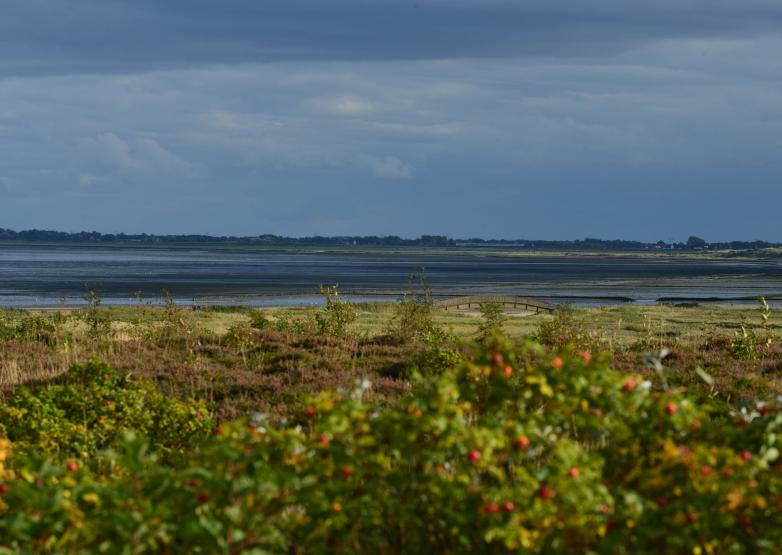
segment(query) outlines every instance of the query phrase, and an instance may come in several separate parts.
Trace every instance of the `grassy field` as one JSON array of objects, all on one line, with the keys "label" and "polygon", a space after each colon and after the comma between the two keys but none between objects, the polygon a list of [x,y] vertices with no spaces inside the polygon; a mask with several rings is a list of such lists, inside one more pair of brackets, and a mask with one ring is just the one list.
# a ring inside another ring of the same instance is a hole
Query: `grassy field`
[{"label": "grassy field", "polygon": [[[714,335],[733,335],[743,324],[750,328],[759,327],[761,323],[757,306],[743,306],[737,307],[714,304],[705,304],[687,307],[656,304],[647,306],[621,305],[577,309],[578,317],[592,330],[605,337],[606,341],[620,349],[627,347],[640,340],[652,337],[666,344],[677,343],[692,344]],[[224,335],[233,326],[250,322],[249,314],[255,311],[266,314],[272,322],[281,316],[301,318],[314,311],[313,307],[271,308],[227,307],[194,311],[180,309],[179,314],[189,325],[203,332]],[[163,307],[143,306],[113,306],[99,309],[121,338],[130,328],[140,332],[146,326],[153,327],[165,320]],[[355,305],[357,318],[352,329],[355,333],[373,336],[385,333],[394,314],[396,303],[360,303]],[[476,337],[481,315],[479,310],[441,311],[434,312],[434,319],[459,339],[470,340]],[[508,311],[503,331],[509,338],[518,339],[535,331],[541,322],[553,319],[551,315]],[[782,311],[771,311],[768,325],[775,330],[782,329]],[[76,333],[82,327],[79,319],[73,318],[68,326]],[[21,316],[27,311],[6,310],[6,317]],[[63,314],[78,315],[79,309],[63,310]],[[28,313],[46,315],[48,311],[33,310]]]}]

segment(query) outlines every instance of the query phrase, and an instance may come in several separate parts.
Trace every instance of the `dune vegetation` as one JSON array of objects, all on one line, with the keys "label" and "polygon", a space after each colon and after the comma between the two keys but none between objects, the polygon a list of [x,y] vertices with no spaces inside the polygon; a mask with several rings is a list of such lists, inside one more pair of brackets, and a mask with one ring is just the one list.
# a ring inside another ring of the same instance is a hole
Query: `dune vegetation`
[{"label": "dune vegetation", "polygon": [[756,307],[667,306],[560,309],[549,315],[508,314],[488,303],[473,313],[438,311],[423,292],[413,291],[397,303],[351,305],[333,288],[323,290],[325,304],[316,308],[218,308],[196,311],[174,305],[102,307],[96,298],[84,309],[50,312],[0,310],[0,552],[109,553],[648,553],[773,553],[782,542],[782,444],[782,351],[779,315],[763,302]]}]

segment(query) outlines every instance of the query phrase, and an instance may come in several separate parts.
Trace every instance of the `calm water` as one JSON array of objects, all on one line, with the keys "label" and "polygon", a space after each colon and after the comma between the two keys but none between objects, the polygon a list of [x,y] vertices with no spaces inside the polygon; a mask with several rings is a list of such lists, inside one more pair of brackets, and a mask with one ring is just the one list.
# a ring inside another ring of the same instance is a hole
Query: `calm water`
[{"label": "calm water", "polygon": [[97,291],[106,303],[128,303],[137,290],[147,300],[159,299],[165,288],[179,303],[190,303],[195,296],[282,295],[272,299],[254,299],[255,305],[314,301],[319,284],[339,284],[341,289],[365,298],[397,294],[406,288],[408,276],[422,266],[434,291],[439,294],[492,293],[528,295],[593,304],[617,302],[609,298],[627,297],[639,302],[653,302],[662,297],[711,297],[782,296],[782,263],[774,262],[668,260],[590,256],[547,257],[537,256],[509,257],[462,254],[444,255],[396,254],[390,253],[354,254],[318,252],[276,252],[215,249],[18,246],[0,246],[0,306],[57,306],[63,296],[68,304],[78,304],[88,289]]}]

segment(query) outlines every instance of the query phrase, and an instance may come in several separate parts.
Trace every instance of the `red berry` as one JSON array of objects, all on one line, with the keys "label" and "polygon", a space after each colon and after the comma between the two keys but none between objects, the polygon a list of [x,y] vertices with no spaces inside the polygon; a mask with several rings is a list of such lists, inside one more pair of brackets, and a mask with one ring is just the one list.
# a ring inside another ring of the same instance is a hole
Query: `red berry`
[{"label": "red berry", "polygon": [[316,407],[308,406],[305,412],[306,416],[311,417],[315,416],[316,412],[317,412],[315,408]]},{"label": "red berry", "polygon": [[109,381],[109,376],[104,374],[104,375],[101,376],[102,381],[106,382]]},{"label": "red berry", "polygon": [[500,507],[497,503],[486,502],[483,506],[483,511],[486,513],[491,514],[495,514],[499,512],[500,511]]},{"label": "red berry", "polygon": [[608,505],[602,504],[599,508],[600,513],[604,514],[608,514],[610,512],[610,508]]},{"label": "red berry", "polygon": [[529,439],[525,436],[519,436],[514,442],[514,448],[519,449],[526,449],[529,447],[530,443]]},{"label": "red berry", "polygon": [[472,463],[476,463],[480,460],[481,456],[481,452],[477,450],[473,450],[469,452],[468,456],[468,460]]},{"label": "red berry", "polygon": [[9,487],[7,484],[3,483],[1,484],[0,485],[0,495],[5,494],[9,491]]},{"label": "red berry", "polygon": [[759,407],[757,409],[760,414],[763,415],[767,414],[769,409],[768,408],[768,407],[764,405]]},{"label": "red berry", "polygon": [[696,513],[688,513],[685,517],[686,521],[690,523],[693,523],[699,520],[699,515]]},{"label": "red berry", "polygon": [[676,413],[678,409],[677,405],[674,403],[668,403],[666,406],[666,412],[670,415],[672,415]]},{"label": "red berry", "polygon": [[202,414],[201,413],[197,413],[196,412],[195,417],[198,420],[202,420],[204,418]]},{"label": "red berry", "polygon": [[76,472],[78,469],[79,468],[77,463],[75,462],[70,462],[67,466],[68,471],[72,472]]},{"label": "red berry", "polygon": [[318,440],[318,444],[322,447],[327,447],[329,444],[329,437],[324,434],[320,436]]},{"label": "red berry", "polygon": [[580,475],[580,469],[576,467],[573,467],[568,470],[568,476],[575,479],[579,477]]},{"label": "red berry", "polygon": [[508,501],[503,504],[503,509],[507,512],[512,512],[514,509],[514,504],[512,501]]},{"label": "red berry", "polygon": [[197,495],[197,499],[198,503],[204,503],[208,501],[209,499],[209,494],[206,492],[199,492]]},{"label": "red berry", "polygon": [[187,485],[190,487],[196,487],[198,486],[198,482],[196,480],[192,479],[191,479],[187,481]]},{"label": "red berry", "polygon": [[733,474],[733,469],[729,467],[725,467],[721,472],[723,476],[728,477],[732,476]]},{"label": "red berry", "polygon": [[491,364],[498,367],[502,365],[503,363],[503,355],[500,353],[496,352],[492,354],[491,360]]},{"label": "red berry", "polygon": [[511,366],[509,365],[504,368],[504,375],[507,377],[511,377],[513,373],[513,370]]},{"label": "red berry", "polygon": [[629,393],[634,391],[637,385],[637,382],[633,379],[629,379],[624,383],[623,388],[623,390]]},{"label": "red berry", "polygon": [[712,470],[708,465],[703,465],[701,468],[701,474],[705,476],[711,474]]},{"label": "red berry", "polygon": [[564,366],[564,362],[562,358],[558,357],[554,357],[556,358],[552,359],[551,364],[554,369],[560,369]]},{"label": "red berry", "polygon": [[549,500],[554,496],[554,492],[552,488],[547,485],[542,485],[539,489],[538,494],[541,499],[545,500]]},{"label": "red berry", "polygon": [[742,418],[738,418],[736,422],[739,427],[746,427],[748,423],[746,419]]},{"label": "red berry", "polygon": [[345,479],[349,479],[353,474],[353,469],[349,466],[343,466],[340,471],[343,478]]},{"label": "red berry", "polygon": [[223,431],[222,427],[221,426],[217,426],[214,430],[214,435],[222,435]]},{"label": "red berry", "polygon": [[752,454],[747,450],[745,450],[741,452],[740,456],[743,461],[748,461],[752,458]]},{"label": "red berry", "polygon": [[583,361],[587,363],[591,362],[592,358],[592,357],[591,353],[587,351],[584,351],[580,353],[580,357]]}]

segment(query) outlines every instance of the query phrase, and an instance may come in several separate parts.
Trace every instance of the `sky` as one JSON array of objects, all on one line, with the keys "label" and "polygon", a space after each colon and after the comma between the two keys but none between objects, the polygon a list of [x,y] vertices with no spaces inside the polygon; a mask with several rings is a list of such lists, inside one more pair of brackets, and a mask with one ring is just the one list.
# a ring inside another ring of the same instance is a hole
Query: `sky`
[{"label": "sky", "polygon": [[4,0],[0,22],[0,228],[139,233],[202,233],[218,235],[446,235],[459,238],[568,239],[588,237],[678,241],[694,234],[710,240],[782,240],[782,3],[777,0],[327,0]]}]

